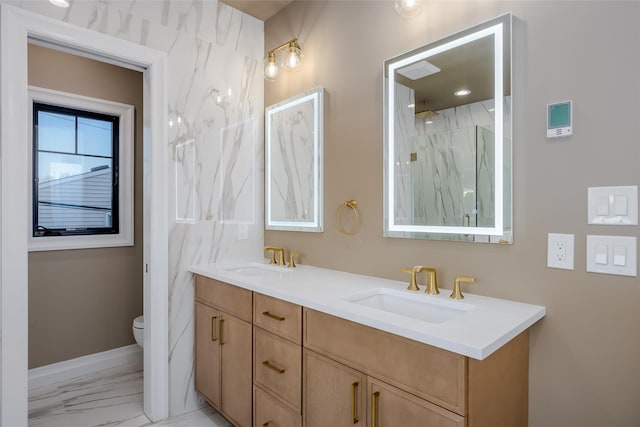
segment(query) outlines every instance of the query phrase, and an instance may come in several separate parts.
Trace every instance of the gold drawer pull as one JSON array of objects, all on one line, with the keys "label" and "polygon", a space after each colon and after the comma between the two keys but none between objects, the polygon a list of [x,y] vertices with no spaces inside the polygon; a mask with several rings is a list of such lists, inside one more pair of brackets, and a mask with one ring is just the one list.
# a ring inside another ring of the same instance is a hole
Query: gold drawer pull
[{"label": "gold drawer pull", "polygon": [[276,372],[280,374],[281,374],[285,373],[285,369],[280,368],[271,364],[268,360],[266,360],[262,362],[263,365]]},{"label": "gold drawer pull", "polygon": [[218,323],[219,327],[219,334],[220,346],[224,345],[223,338],[223,327],[224,319],[221,318]]},{"label": "gold drawer pull", "polygon": [[378,400],[380,393],[381,392],[376,392],[372,394],[371,405],[371,427],[377,427],[377,421],[376,417],[377,413]]},{"label": "gold drawer pull", "polygon": [[352,424],[356,424],[360,421],[359,420],[357,416],[357,389],[359,385],[358,381],[351,384],[351,398],[352,402],[351,409],[352,409],[351,414]]},{"label": "gold drawer pull", "polygon": [[217,316],[212,316],[211,319],[211,341],[213,342],[217,341],[217,337],[215,335],[215,321],[217,320]]},{"label": "gold drawer pull", "polygon": [[273,314],[268,311],[264,311],[266,312],[261,313],[265,316],[278,321],[284,321],[285,319],[285,317],[283,317]]}]

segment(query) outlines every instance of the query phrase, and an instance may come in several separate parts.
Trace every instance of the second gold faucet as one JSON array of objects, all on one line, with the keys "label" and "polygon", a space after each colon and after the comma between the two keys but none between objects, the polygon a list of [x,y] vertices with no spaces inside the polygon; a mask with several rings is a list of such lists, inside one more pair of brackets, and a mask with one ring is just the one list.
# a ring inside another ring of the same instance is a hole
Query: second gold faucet
[{"label": "second gold faucet", "polygon": [[424,292],[431,295],[436,295],[440,293],[437,283],[437,278],[436,269],[432,267],[424,266],[416,266],[410,269],[408,268],[401,268],[402,271],[410,273],[411,277],[409,287],[406,289],[413,290],[419,290],[419,287],[417,283],[417,277],[418,273],[423,272],[427,272],[427,286]]}]

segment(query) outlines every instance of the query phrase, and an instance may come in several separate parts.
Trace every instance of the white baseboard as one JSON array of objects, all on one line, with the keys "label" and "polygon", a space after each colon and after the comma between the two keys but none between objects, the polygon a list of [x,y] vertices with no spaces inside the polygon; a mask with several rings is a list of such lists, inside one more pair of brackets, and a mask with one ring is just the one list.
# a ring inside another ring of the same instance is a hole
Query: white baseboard
[{"label": "white baseboard", "polygon": [[28,370],[29,388],[30,389],[52,384],[105,369],[138,362],[142,368],[143,356],[143,350],[136,344],[131,345],[85,356]]}]

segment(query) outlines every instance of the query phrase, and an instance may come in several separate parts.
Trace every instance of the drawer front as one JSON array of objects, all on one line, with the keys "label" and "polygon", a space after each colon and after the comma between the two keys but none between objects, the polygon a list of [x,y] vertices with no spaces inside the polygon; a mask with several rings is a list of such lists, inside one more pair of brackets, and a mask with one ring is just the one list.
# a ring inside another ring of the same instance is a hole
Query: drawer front
[{"label": "drawer front", "polygon": [[302,337],[302,307],[288,302],[261,294],[254,293],[254,324],[262,328],[301,345]]},{"label": "drawer front", "polygon": [[301,416],[258,387],[254,386],[254,423],[255,427],[300,427],[302,423]]},{"label": "drawer front", "polygon": [[195,295],[196,299],[206,304],[214,306],[245,321],[252,322],[252,292],[248,290],[196,274]]},{"label": "drawer front", "polygon": [[305,308],[304,313],[304,346],[380,379],[411,393],[464,416],[466,412],[466,390],[467,362],[465,357],[457,354],[414,341],[392,334]]},{"label": "drawer front", "polygon": [[300,413],[301,409],[301,372],[302,368],[301,353],[301,347],[287,340],[254,326],[254,383],[273,393],[289,403]]}]

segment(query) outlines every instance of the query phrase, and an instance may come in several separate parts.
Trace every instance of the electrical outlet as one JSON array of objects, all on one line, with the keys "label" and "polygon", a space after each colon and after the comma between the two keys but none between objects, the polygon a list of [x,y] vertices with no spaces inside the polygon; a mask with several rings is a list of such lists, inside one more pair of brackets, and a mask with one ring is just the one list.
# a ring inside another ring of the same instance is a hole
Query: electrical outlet
[{"label": "electrical outlet", "polygon": [[574,235],[570,234],[560,234],[548,233],[548,240],[547,267],[571,270],[574,270]]}]

